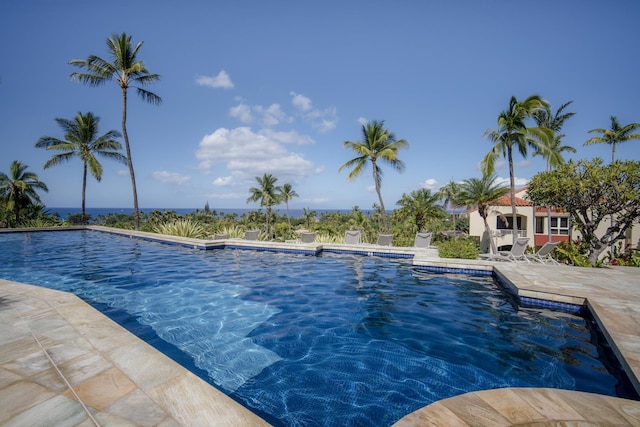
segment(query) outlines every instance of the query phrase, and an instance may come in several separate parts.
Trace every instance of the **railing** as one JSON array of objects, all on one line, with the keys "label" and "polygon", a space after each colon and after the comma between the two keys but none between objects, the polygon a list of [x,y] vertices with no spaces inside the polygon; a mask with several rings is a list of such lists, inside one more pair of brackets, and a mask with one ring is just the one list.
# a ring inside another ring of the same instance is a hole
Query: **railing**
[{"label": "railing", "polygon": [[[494,231],[494,237],[501,237],[510,236],[514,233],[512,229],[499,229]],[[517,237],[527,237],[527,231],[525,230],[518,230],[517,233]]]}]

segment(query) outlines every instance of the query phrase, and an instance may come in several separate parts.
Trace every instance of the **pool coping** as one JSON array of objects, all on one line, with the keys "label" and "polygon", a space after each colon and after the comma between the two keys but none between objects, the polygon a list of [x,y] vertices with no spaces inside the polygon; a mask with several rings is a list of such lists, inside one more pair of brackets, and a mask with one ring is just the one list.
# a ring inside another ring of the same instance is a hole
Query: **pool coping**
[{"label": "pool coping", "polygon": [[[582,269],[577,267],[534,265],[485,261],[442,259],[437,256],[437,251],[426,249],[329,244],[277,243],[231,239],[223,241],[206,241],[103,227],[90,226],[57,228],[44,230],[24,229],[19,231],[52,231],[90,229],[205,250],[230,248],[235,249],[275,250],[291,253],[318,254],[322,251],[365,255],[412,258],[413,266],[439,268],[442,272],[491,271],[515,296],[572,305],[582,305],[588,308],[636,389],[640,391],[640,296],[635,288],[639,288],[636,270],[614,269]],[[190,399],[205,395],[220,403],[212,411],[209,403],[197,405],[197,412],[220,418],[220,425],[269,425],[256,415],[116,324],[74,296],[76,300],[75,307],[87,306],[87,319],[101,318],[101,325],[112,323],[110,330],[122,329],[130,348],[147,348],[142,352],[163,361],[159,365],[169,367],[171,372],[185,370],[180,375],[181,381],[199,391],[179,398],[179,403],[171,400],[172,393],[165,395],[158,393],[152,399],[158,407],[168,406],[165,425],[198,425],[191,416],[196,407],[189,405]],[[478,410],[477,406],[461,405],[455,415],[447,399],[427,406],[399,420],[397,426],[425,425],[424,415],[436,419],[444,413],[452,415],[457,420],[464,420],[465,416],[459,409]],[[25,295],[37,299],[34,295],[58,291],[0,280],[0,290],[7,291],[9,285],[14,289],[9,295]],[[515,393],[521,397],[522,393],[549,396],[560,399],[564,396],[580,396],[585,393],[542,389],[527,389],[527,393],[511,389],[490,390],[510,396]],[[61,303],[61,298],[51,298],[47,311],[52,311],[75,328],[83,325],[83,321],[65,311],[68,302]],[[136,381],[136,371],[144,368],[146,362],[140,361],[141,365],[118,360],[110,362],[128,376],[131,381],[144,391]],[[633,408],[640,414],[640,402],[602,396],[605,402],[620,402],[618,408]],[[486,407],[486,396],[495,394],[486,392],[471,392],[451,399],[455,402],[465,402],[469,399],[482,399]],[[621,295],[616,295],[615,288],[606,277],[613,275],[615,281],[622,283]],[[633,421],[628,425],[640,424],[640,418],[628,418],[632,416],[620,409],[618,413]],[[6,388],[0,381],[0,407],[4,406]],[[12,324],[13,329],[29,324],[29,319],[22,319]],[[91,342],[93,329],[83,331],[82,339]],[[89,408],[104,417],[117,416],[94,408]],[[502,418],[507,409],[513,413],[517,406],[497,411]],[[26,416],[34,410],[30,408],[17,416]],[[538,410],[532,420],[537,420],[544,411]],[[105,336],[98,336],[98,346]],[[577,419],[566,407],[566,413]],[[105,348],[104,351],[114,353],[113,349]],[[232,415],[222,417],[221,411]],[[225,424],[226,420],[232,419],[230,424]],[[576,280],[586,282],[581,285]]]}]

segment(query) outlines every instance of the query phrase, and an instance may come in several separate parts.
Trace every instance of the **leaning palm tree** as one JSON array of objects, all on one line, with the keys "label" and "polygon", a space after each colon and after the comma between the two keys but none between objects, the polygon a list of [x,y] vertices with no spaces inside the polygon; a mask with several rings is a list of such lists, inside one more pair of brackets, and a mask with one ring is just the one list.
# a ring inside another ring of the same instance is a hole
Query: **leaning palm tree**
[{"label": "leaning palm tree", "polygon": [[590,130],[589,133],[596,133],[601,134],[601,136],[593,137],[586,141],[584,145],[590,145],[596,143],[604,143],[612,146],[612,164],[615,160],[616,145],[633,139],[640,139],[640,133],[632,133],[640,127],[640,123],[630,123],[622,127],[615,116],[610,116],[611,124],[611,128],[609,129],[598,128]]},{"label": "leaning palm tree", "polygon": [[139,42],[132,48],[131,37],[123,33],[119,35],[114,34],[106,40],[108,53],[109,53],[111,62],[91,54],[87,59],[73,59],[69,63],[85,70],[87,72],[75,72],[71,74],[71,79],[94,86],[100,86],[109,81],[114,81],[120,87],[122,95],[122,132],[125,142],[127,161],[132,184],[134,208],[134,229],[139,230],[139,211],[135,175],[131,155],[130,144],[126,127],[127,115],[127,95],[129,87],[135,87],[139,96],[147,102],[158,105],[163,101],[159,96],[143,88],[147,85],[159,81],[160,75],[149,73],[143,62],[137,59],[137,55],[144,42]]},{"label": "leaning palm tree", "polygon": [[291,184],[285,183],[282,187],[279,196],[281,201],[285,203],[287,212],[287,219],[290,232],[291,230],[291,224],[289,212],[289,207],[288,202],[292,200],[295,197],[299,197],[298,193],[293,189]]},{"label": "leaning palm tree", "polygon": [[258,183],[258,187],[253,187],[248,190],[251,194],[247,201],[247,203],[260,201],[260,206],[264,206],[266,210],[266,231],[267,235],[270,235],[270,227],[271,207],[279,203],[279,192],[281,192],[281,187],[275,185],[277,178],[269,174],[265,173],[262,178],[256,176],[255,178]]},{"label": "leaning palm tree", "polygon": [[509,188],[496,183],[496,175],[484,175],[481,179],[473,178],[464,180],[460,186],[460,191],[458,201],[460,204],[471,208],[476,207],[480,216],[483,220],[485,228],[485,234],[489,240],[492,253],[496,253],[497,249],[492,237],[492,232],[487,220],[489,212],[489,207],[497,201],[501,197],[509,192]]},{"label": "leaning palm tree", "polygon": [[529,145],[536,149],[544,150],[541,140],[549,135],[550,131],[545,128],[536,127],[531,129],[527,127],[525,121],[537,111],[549,107],[548,103],[537,95],[533,95],[520,102],[512,95],[508,109],[500,113],[497,122],[498,126],[496,130],[488,129],[483,136],[495,144],[487,155],[482,159],[481,164],[483,175],[493,175],[495,168],[495,164],[500,156],[507,158],[509,168],[513,232],[513,242],[517,237],[517,213],[515,203],[515,177],[513,167],[513,151],[515,147],[525,159]]},{"label": "leaning palm tree", "polygon": [[339,168],[339,172],[346,168],[353,168],[346,179],[351,180],[361,175],[367,164],[371,161],[373,172],[373,176],[376,192],[379,199],[385,231],[389,232],[384,204],[381,193],[382,175],[382,170],[378,162],[379,160],[385,162],[395,169],[401,172],[405,166],[404,162],[398,158],[398,151],[408,147],[408,143],[405,139],[396,140],[395,135],[388,130],[384,128],[384,121],[373,121],[362,125],[362,141],[357,142],[347,141],[343,142],[344,147],[352,149],[358,156],[348,161]]},{"label": "leaning palm tree", "polygon": [[22,211],[27,209],[32,205],[40,203],[40,197],[35,190],[49,191],[45,183],[41,182],[36,174],[27,171],[28,166],[20,161],[13,161],[10,167],[10,171],[8,175],[0,171],[0,200],[3,204],[7,212],[11,213],[9,220],[9,225],[17,226],[20,222],[20,215]]},{"label": "leaning palm tree", "polygon": [[64,132],[64,140],[49,136],[42,137],[36,142],[36,147],[60,152],[54,155],[44,165],[44,169],[70,161],[73,157],[77,157],[83,162],[82,193],[82,214],[83,222],[86,222],[85,207],[85,199],[88,171],[97,181],[101,181],[103,169],[96,156],[112,159],[126,164],[126,157],[119,152],[123,146],[115,139],[121,136],[119,132],[112,130],[98,137],[99,117],[95,116],[90,112],[83,114],[79,112],[73,120],[59,118],[55,119]]},{"label": "leaning palm tree", "polygon": [[[568,152],[575,153],[576,149],[572,146],[562,145],[562,139],[565,135],[560,132],[565,121],[576,114],[573,112],[564,112],[565,108],[574,101],[570,101],[561,105],[554,115],[549,107],[535,112],[533,116],[539,128],[548,128],[551,132],[547,134],[543,134],[543,139],[541,140],[542,146],[536,149],[533,154],[534,156],[539,155],[546,159],[547,167],[547,171],[549,171],[565,162],[562,152]],[[547,206],[548,241],[552,242],[551,225],[551,208]]]},{"label": "leaning palm tree", "polygon": [[456,215],[455,208],[459,206],[458,202],[460,191],[461,191],[460,184],[452,180],[444,185],[438,190],[437,194],[439,198],[443,200],[446,206],[450,206],[452,209],[453,230],[456,230]]}]

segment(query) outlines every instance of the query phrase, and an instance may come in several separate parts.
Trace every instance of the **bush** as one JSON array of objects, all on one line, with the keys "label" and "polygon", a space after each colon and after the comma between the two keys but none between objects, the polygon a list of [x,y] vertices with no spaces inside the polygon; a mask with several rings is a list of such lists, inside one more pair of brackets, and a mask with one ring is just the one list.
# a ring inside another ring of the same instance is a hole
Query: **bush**
[{"label": "bush", "polygon": [[581,240],[576,240],[574,241],[565,241],[560,243],[555,249],[555,258],[559,263],[583,267],[590,267],[591,265],[586,255],[588,251],[588,244]]},{"label": "bush", "polygon": [[174,221],[162,223],[154,226],[154,232],[162,234],[191,238],[199,238],[197,239],[205,238],[207,235],[206,231],[200,223],[187,219],[178,219]]},{"label": "bush", "polygon": [[475,259],[477,259],[479,254],[479,247],[475,240],[467,238],[450,239],[444,240],[438,243],[439,257],[446,258]]}]

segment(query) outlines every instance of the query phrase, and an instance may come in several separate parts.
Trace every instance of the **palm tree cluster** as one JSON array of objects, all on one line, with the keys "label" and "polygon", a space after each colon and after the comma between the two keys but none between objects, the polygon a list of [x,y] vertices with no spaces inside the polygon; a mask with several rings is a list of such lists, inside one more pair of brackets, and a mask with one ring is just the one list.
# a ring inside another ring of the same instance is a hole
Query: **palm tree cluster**
[{"label": "palm tree cluster", "polygon": [[256,202],[260,201],[260,206],[266,208],[266,216],[265,231],[267,235],[271,235],[270,221],[272,217],[272,207],[280,204],[285,203],[287,211],[287,217],[290,231],[291,225],[289,214],[289,201],[298,196],[291,184],[286,183],[282,186],[277,186],[276,183],[278,179],[270,174],[266,173],[261,177],[255,177],[258,186],[249,188],[250,195],[246,203]]}]

